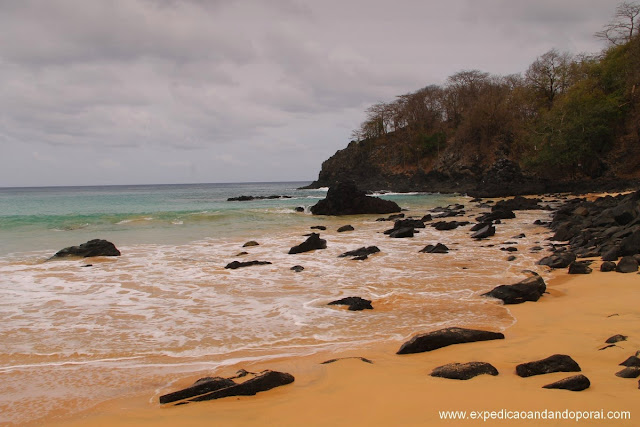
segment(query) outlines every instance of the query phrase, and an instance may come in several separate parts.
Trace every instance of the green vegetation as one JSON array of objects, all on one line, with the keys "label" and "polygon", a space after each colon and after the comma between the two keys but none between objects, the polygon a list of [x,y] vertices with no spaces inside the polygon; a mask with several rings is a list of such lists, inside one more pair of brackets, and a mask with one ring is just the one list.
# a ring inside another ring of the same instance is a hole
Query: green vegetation
[{"label": "green vegetation", "polygon": [[606,156],[617,149],[624,151],[626,143],[640,146],[640,4],[624,2],[617,7],[613,20],[595,35],[609,44],[599,55],[577,56],[553,49],[537,58],[522,75],[495,76],[476,70],[465,70],[450,76],[444,86],[432,85],[398,97],[393,102],[376,104],[367,109],[367,118],[353,134],[356,141],[394,141],[398,150],[386,152],[390,156],[395,155],[403,165],[419,165],[423,159],[437,158],[448,150],[469,153],[480,159],[510,158],[537,176],[559,179],[595,178],[606,172]]}]

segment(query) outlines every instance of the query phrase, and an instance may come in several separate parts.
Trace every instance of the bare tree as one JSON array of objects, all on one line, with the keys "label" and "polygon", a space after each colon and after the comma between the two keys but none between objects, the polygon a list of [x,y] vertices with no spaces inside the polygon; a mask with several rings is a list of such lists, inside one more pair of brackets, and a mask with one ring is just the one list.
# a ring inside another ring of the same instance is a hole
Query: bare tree
[{"label": "bare tree", "polygon": [[567,52],[561,53],[554,48],[536,59],[530,66],[524,75],[527,82],[534,90],[542,95],[550,109],[555,97],[559,94],[564,93],[571,83],[571,72],[572,56]]},{"label": "bare tree", "polygon": [[612,21],[605,25],[602,31],[596,32],[595,37],[605,40],[614,45],[621,45],[629,42],[638,31],[640,12],[640,3],[632,2],[623,2],[618,5]]}]

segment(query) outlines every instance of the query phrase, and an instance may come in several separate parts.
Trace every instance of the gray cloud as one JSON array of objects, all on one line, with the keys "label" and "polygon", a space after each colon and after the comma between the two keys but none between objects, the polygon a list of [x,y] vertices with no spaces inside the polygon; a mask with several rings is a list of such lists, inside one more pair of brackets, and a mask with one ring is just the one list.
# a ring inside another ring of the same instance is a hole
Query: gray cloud
[{"label": "gray cloud", "polygon": [[[324,159],[347,144],[350,132],[362,119],[365,106],[434,83],[442,83],[450,73],[475,67],[498,75],[524,71],[536,57],[552,47],[575,52],[600,50],[601,46],[591,35],[609,20],[618,2],[611,0],[524,1],[518,0],[397,1],[393,3],[368,0],[337,1],[283,0],[264,2],[253,0],[98,0],[0,1],[0,149],[0,185],[85,184],[313,179]],[[90,179],[79,182],[89,172]]]}]

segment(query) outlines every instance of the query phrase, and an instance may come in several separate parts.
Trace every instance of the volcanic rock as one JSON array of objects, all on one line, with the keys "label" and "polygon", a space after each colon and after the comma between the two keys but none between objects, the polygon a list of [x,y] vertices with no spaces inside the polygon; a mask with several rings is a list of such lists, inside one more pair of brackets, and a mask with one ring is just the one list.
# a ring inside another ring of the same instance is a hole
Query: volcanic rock
[{"label": "volcanic rock", "polygon": [[73,257],[84,257],[107,256],[120,256],[121,252],[116,248],[114,244],[105,240],[98,239],[94,239],[77,246],[72,246],[63,249],[54,254],[52,258]]},{"label": "volcanic rock", "polygon": [[320,235],[317,233],[311,233],[305,242],[291,248],[288,253],[290,254],[294,254],[306,252],[318,249],[327,249],[326,240],[320,238]]},{"label": "volcanic rock", "polygon": [[449,249],[447,246],[441,243],[437,243],[435,246],[430,244],[426,246],[421,250],[418,252],[425,253],[437,253],[444,254],[448,253]]},{"label": "volcanic rock", "polygon": [[573,391],[581,391],[586,389],[590,387],[590,381],[585,375],[580,374],[574,376],[568,377],[550,384],[544,385],[543,388],[550,389],[563,389]]},{"label": "volcanic rock", "polygon": [[568,355],[556,354],[541,360],[520,364],[516,366],[516,372],[519,377],[527,377],[556,372],[577,372],[581,371],[580,366]]},{"label": "volcanic rock", "polygon": [[484,362],[470,362],[465,364],[457,363],[453,363],[437,367],[431,372],[430,376],[452,379],[467,380],[479,375],[486,374],[496,376],[499,374],[496,368],[491,364]]},{"label": "volcanic rock", "polygon": [[256,265],[266,265],[273,264],[270,262],[253,260],[255,261],[250,261],[244,262],[234,261],[230,263],[225,266],[225,269],[235,269]]},{"label": "volcanic rock", "polygon": [[501,285],[486,293],[482,294],[482,296],[488,296],[502,300],[506,304],[519,304],[528,301],[537,301],[546,291],[546,285],[542,277],[534,273],[535,274],[515,284],[509,285]]},{"label": "volcanic rock", "polygon": [[362,247],[358,249],[346,252],[338,256],[339,257],[359,257],[364,255],[368,255],[380,252],[379,248],[375,246],[371,246],[367,247]]},{"label": "volcanic rock", "polygon": [[339,300],[333,301],[327,304],[330,305],[348,305],[348,310],[353,311],[358,311],[366,309],[373,309],[372,305],[370,300],[368,300],[358,297],[347,297]]},{"label": "volcanic rock", "polygon": [[315,205],[311,207],[311,212],[315,215],[343,215],[366,214],[384,214],[398,212],[402,210],[395,202],[381,199],[376,197],[366,196],[365,192],[358,189],[354,182],[341,182],[329,188],[326,198],[320,201]]},{"label": "volcanic rock", "polygon": [[504,334],[496,332],[453,327],[414,336],[408,341],[403,344],[396,354],[405,354],[425,352],[455,344],[468,343],[472,342],[499,339],[504,339]]}]

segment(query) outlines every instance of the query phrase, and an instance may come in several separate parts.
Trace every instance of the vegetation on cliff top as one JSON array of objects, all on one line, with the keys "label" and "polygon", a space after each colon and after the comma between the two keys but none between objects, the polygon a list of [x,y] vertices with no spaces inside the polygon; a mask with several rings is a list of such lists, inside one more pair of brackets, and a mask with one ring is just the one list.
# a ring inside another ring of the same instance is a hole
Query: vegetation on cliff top
[{"label": "vegetation on cliff top", "polygon": [[625,3],[618,5],[614,19],[595,35],[606,41],[608,46],[598,55],[575,55],[553,49],[538,57],[523,74],[498,76],[475,70],[464,70],[450,76],[444,86],[430,85],[416,91],[399,96],[391,102],[382,102],[368,107],[366,120],[352,133],[353,141],[345,151],[349,151],[349,162],[329,159],[323,166],[319,181],[327,181],[341,174],[351,174],[350,178],[377,173],[400,176],[434,173],[447,178],[480,177],[498,159],[508,159],[518,164],[528,175],[544,179],[577,179],[605,177],[637,177],[640,153],[640,3]]}]

